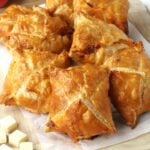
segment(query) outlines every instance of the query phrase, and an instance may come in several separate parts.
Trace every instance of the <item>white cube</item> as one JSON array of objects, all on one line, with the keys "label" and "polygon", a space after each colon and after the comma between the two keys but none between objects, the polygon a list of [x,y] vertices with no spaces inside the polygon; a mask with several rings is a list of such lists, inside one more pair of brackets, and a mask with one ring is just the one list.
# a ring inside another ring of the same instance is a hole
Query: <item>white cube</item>
[{"label": "white cube", "polygon": [[0,150],[14,150],[12,148],[5,144],[4,144],[0,146]]},{"label": "white cube", "polygon": [[5,131],[5,129],[4,131],[1,127],[0,130],[0,144],[6,144],[7,142],[7,135]]},{"label": "white cube", "polygon": [[31,142],[24,142],[20,143],[20,145],[19,150],[33,150],[33,143]]},{"label": "white cube", "polygon": [[27,135],[21,131],[17,130],[13,132],[14,133],[9,134],[8,138],[9,142],[9,144],[15,147],[19,147],[20,143],[23,142],[27,141]]},{"label": "white cube", "polygon": [[13,131],[17,128],[17,123],[15,119],[11,116],[9,116],[2,118],[0,121],[0,128],[3,128],[7,134],[8,133],[9,133]]}]

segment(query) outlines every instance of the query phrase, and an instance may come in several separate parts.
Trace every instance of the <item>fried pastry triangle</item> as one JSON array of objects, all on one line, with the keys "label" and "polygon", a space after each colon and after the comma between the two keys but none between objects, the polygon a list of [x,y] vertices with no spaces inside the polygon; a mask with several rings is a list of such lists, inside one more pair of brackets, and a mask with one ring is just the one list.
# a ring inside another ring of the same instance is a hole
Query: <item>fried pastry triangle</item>
[{"label": "fried pastry triangle", "polygon": [[49,119],[47,125],[47,131],[57,131],[68,134],[72,139],[76,140],[88,138],[98,135],[112,133],[115,131],[115,127],[112,118],[111,106],[108,95],[109,83],[109,72],[107,68],[90,65],[71,67],[65,70],[61,70],[55,69],[51,72],[52,92],[50,103],[49,112]]},{"label": "fried pastry triangle", "polygon": [[0,41],[10,49],[10,50],[15,49],[19,51],[22,51],[23,49],[34,50],[48,50],[55,53],[60,53],[64,49],[68,50],[70,47],[70,41],[67,35],[67,32],[68,26],[59,16],[55,17],[52,17],[48,12],[48,11],[42,8],[38,7],[27,8],[22,6],[16,5],[12,5],[7,8],[4,12],[0,14]]},{"label": "fried pastry triangle", "polygon": [[110,80],[110,94],[112,101],[112,102],[123,117],[127,124],[131,126],[131,127],[135,127],[136,124],[138,119],[141,114],[147,111],[150,111],[150,93],[149,95],[150,87],[150,59],[146,56],[145,55],[142,50],[142,44],[138,43],[132,47],[126,49],[122,49],[118,51],[108,59],[105,63],[105,65],[109,67],[111,71]]},{"label": "fried pastry triangle", "polygon": [[128,9],[128,0],[74,0],[74,10],[76,13],[81,12],[87,15],[89,15],[93,17],[97,18],[104,21],[105,22],[110,23],[115,25],[123,31],[127,33],[128,27],[127,23]]},{"label": "fried pastry triangle", "polygon": [[62,17],[72,26],[74,21],[74,14],[79,13],[83,13],[90,16],[95,17],[108,23],[114,24],[119,28],[125,32],[127,33],[128,27],[127,23],[128,9],[128,0],[46,0],[46,6],[49,10],[49,11],[55,15],[58,15]]},{"label": "fried pastry triangle", "polygon": [[50,67],[59,67],[64,68],[68,66],[69,66],[69,61],[68,54],[65,50],[60,54],[59,55],[51,53],[48,51],[34,51],[24,50],[21,55],[19,54],[15,57],[14,57],[5,80],[3,90],[0,96],[0,103],[3,103],[7,105],[16,105],[24,107],[29,110],[33,112],[41,113],[45,113],[49,111],[49,99],[51,91],[50,76],[46,70],[45,69],[45,68]]},{"label": "fried pastry triangle", "polygon": [[105,23],[106,22],[100,20],[80,13],[79,15],[78,13],[75,19],[75,31],[73,37],[73,41],[69,55],[79,64],[81,63],[85,63],[102,64],[104,57],[105,57],[104,52],[105,51],[103,48],[111,47],[114,44],[118,42],[120,46],[121,44],[122,46],[121,40],[128,41],[129,41],[129,38],[119,29],[115,26],[111,24]]}]

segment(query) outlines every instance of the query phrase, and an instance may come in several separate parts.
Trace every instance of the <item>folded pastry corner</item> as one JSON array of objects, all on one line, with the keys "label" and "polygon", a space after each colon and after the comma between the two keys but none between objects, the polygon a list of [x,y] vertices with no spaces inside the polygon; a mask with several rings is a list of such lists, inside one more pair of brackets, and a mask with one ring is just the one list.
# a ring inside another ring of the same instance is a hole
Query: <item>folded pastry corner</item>
[{"label": "folded pastry corner", "polygon": [[78,13],[79,12],[81,12],[87,15],[89,15],[93,17],[97,18],[104,21],[105,22],[110,23],[115,25],[119,28],[126,33],[128,33],[128,20],[127,22],[128,14],[128,6],[129,8],[128,0],[74,0],[74,11]]},{"label": "folded pastry corner", "polygon": [[67,34],[68,26],[65,21],[64,21],[58,16],[51,16],[47,10],[46,9],[35,6],[31,8],[28,8],[23,6],[15,5],[10,5],[4,12],[0,14],[0,41],[6,46],[12,50],[13,49],[20,51],[24,49],[35,50],[48,50],[55,53],[61,53],[63,49],[69,50],[70,46],[70,40]]},{"label": "folded pastry corner", "polygon": [[90,65],[86,65],[80,66],[71,67],[65,70],[59,70],[56,68],[51,74],[52,89],[52,93],[50,102],[48,123],[46,125],[46,131],[58,131],[66,134],[76,141],[77,140],[91,138],[91,137],[103,134],[114,133],[116,130],[112,118],[111,106],[110,101],[108,96],[109,82],[109,72],[107,68]]},{"label": "folded pastry corner", "polygon": [[137,120],[143,111],[143,97],[142,99],[144,85],[143,80],[144,77],[143,76],[142,72],[137,72],[131,69],[130,71],[130,68],[128,72],[125,67],[124,71],[122,68],[118,68],[117,70],[112,71],[110,78],[110,96],[113,104],[121,115],[127,124],[131,126],[133,128],[137,124]]},{"label": "folded pastry corner", "polygon": [[109,24],[103,21],[93,17],[86,15],[85,15],[81,13],[77,13],[75,17],[75,31],[73,35],[73,40],[71,48],[69,55],[78,63],[80,64],[85,63],[102,64],[104,56],[103,55],[103,48],[108,47],[119,41],[123,40],[127,41],[129,40],[127,36],[118,28],[114,25],[113,24]]},{"label": "folded pastry corner", "polygon": [[126,123],[132,127],[132,128],[136,126],[138,119],[140,115],[147,111],[150,111],[150,95],[148,91],[150,90],[150,79],[149,81],[150,73],[150,60],[140,49],[140,43],[138,44],[134,47],[136,48],[132,47],[125,49],[123,49],[118,51],[111,57],[107,60],[105,65],[109,67],[111,71],[110,78],[110,95],[112,102],[124,119]]},{"label": "folded pastry corner", "polygon": [[69,66],[69,58],[67,52],[65,51],[58,55],[52,53],[48,51],[33,51],[25,50],[20,54],[14,56],[6,77],[4,84],[3,89],[0,95],[0,103],[2,104],[11,105],[15,105],[23,107],[30,111],[38,113],[45,113],[49,111],[49,99],[51,91],[50,76],[50,71],[52,67],[65,68]]},{"label": "folded pastry corner", "polygon": [[59,15],[60,16],[64,19],[72,26],[74,23],[74,14],[79,13],[79,12],[99,19],[104,21],[105,22],[110,23],[115,25],[122,30],[127,33],[128,31],[128,25],[127,21],[128,11],[128,0],[46,0],[46,6],[50,12],[51,13],[55,15]]}]

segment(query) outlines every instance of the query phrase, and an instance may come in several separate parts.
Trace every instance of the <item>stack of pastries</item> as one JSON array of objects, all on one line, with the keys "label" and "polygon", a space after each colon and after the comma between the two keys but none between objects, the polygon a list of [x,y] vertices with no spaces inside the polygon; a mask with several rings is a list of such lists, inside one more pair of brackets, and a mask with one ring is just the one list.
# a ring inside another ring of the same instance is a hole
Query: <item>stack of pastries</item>
[{"label": "stack of pastries", "polygon": [[98,135],[116,133],[116,128],[113,119],[112,104],[123,118],[128,125],[135,127],[138,117],[143,113],[150,110],[150,60],[146,55],[143,47],[142,42],[135,42],[127,36],[128,30],[127,22],[128,10],[128,0],[46,0],[46,9],[38,7],[27,8],[22,6],[13,5],[6,9],[0,16],[0,42],[6,46],[13,57],[10,67],[4,82],[3,89],[0,95],[0,104],[15,105],[20,106],[34,113],[49,113],[46,125],[46,131],[54,131],[64,133],[70,136],[75,141],[90,138]]}]

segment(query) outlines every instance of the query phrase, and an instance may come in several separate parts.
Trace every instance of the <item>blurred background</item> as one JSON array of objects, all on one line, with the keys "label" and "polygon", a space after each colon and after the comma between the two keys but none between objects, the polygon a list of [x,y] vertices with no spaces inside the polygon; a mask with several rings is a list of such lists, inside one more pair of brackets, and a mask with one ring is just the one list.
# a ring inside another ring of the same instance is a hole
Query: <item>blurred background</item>
[{"label": "blurred background", "polygon": [[[14,3],[27,5],[36,4],[40,4],[45,2],[45,0],[8,0],[8,5]],[[1,1],[3,0],[0,0]]]},{"label": "blurred background", "polygon": [[0,8],[1,6],[0,11],[2,11],[8,6],[11,4],[19,4],[28,6],[37,5],[41,4],[45,2],[45,0],[0,0]]}]

